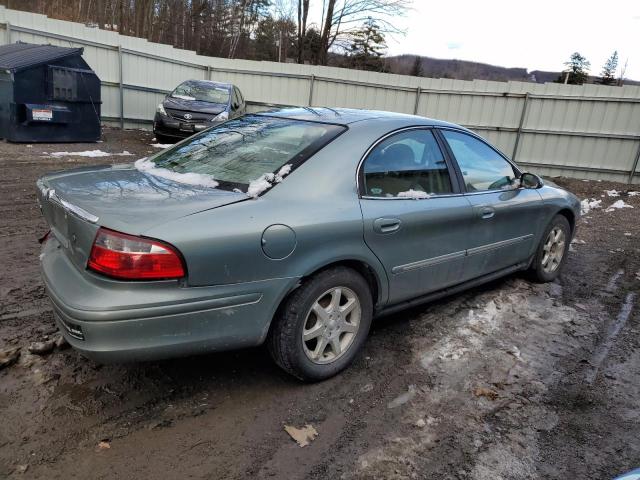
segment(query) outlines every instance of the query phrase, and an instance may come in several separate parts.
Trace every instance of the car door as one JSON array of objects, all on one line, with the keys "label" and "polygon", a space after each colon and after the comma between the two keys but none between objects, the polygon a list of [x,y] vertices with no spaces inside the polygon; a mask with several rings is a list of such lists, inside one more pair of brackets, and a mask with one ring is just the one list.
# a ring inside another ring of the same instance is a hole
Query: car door
[{"label": "car door", "polygon": [[473,214],[466,260],[464,268],[464,280],[484,275],[528,260],[535,248],[535,234],[539,229],[542,216],[542,198],[536,189],[521,188],[517,179],[519,171],[497,151],[476,136],[459,130],[441,129],[440,131],[457,165],[465,191],[465,196],[472,208]]},{"label": "car door", "polygon": [[384,266],[389,282],[389,303],[397,303],[457,283],[462,273],[472,211],[470,204],[460,192],[456,178],[432,130],[427,128],[411,128],[395,132],[381,139],[368,153],[361,164],[359,174],[360,201],[364,222],[364,240]]}]

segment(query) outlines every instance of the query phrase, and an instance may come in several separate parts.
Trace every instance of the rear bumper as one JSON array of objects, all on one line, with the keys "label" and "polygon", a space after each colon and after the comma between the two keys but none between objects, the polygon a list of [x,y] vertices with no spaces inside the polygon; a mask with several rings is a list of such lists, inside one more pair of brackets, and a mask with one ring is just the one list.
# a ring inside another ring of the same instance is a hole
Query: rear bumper
[{"label": "rear bumper", "polygon": [[63,335],[70,344],[89,358],[105,363],[152,360],[191,355],[258,345],[264,341],[272,318],[280,301],[296,279],[279,279],[211,287],[185,287],[174,281],[158,282],[122,282],[105,279],[87,272],[81,272],[69,260],[55,239],[46,243],[41,262],[41,270],[47,292],[53,304],[56,321]]},{"label": "rear bumper", "polygon": [[156,113],[154,118],[153,127],[154,133],[179,139],[185,138],[195,134],[217,124],[213,122],[181,122],[170,117]]}]

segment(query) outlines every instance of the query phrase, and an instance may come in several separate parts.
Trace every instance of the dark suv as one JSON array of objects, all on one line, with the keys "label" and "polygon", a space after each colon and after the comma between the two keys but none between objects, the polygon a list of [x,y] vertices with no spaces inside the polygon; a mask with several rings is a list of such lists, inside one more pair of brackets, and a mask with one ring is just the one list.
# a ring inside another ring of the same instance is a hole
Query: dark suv
[{"label": "dark suv", "polygon": [[187,137],[221,122],[245,114],[246,104],[242,94],[238,88],[231,84],[200,80],[187,80],[174,89],[158,106],[154,119],[153,130],[158,142],[166,143]]}]

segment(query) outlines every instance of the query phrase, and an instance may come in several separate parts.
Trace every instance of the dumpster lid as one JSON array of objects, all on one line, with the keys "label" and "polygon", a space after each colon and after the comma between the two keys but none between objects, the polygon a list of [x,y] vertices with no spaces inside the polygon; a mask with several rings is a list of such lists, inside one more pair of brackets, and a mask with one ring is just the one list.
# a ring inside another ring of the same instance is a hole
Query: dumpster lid
[{"label": "dumpster lid", "polygon": [[0,69],[13,70],[19,70],[48,62],[69,56],[82,55],[84,48],[77,48],[61,47],[50,45],[39,45],[19,42],[17,43],[0,46]]}]

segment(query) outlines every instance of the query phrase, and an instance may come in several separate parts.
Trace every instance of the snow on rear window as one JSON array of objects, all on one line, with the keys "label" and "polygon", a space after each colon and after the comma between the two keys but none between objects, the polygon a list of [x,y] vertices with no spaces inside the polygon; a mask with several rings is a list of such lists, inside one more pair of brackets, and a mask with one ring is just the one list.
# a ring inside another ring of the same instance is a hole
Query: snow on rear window
[{"label": "snow on rear window", "polygon": [[154,176],[168,179],[177,182],[190,185],[216,188],[218,184],[211,176],[197,173],[179,173],[163,168],[159,168],[151,161],[145,157],[138,160],[134,163],[135,168],[140,171]]},{"label": "snow on rear window", "polygon": [[299,165],[343,131],[343,127],[327,124],[255,115],[232,120],[194,136],[191,140],[161,152],[149,160],[157,168],[181,174],[192,174],[205,175],[219,183],[219,188],[232,190],[237,189],[249,194],[249,186],[253,183],[252,194],[258,190],[263,191],[281,181],[294,168]]}]

